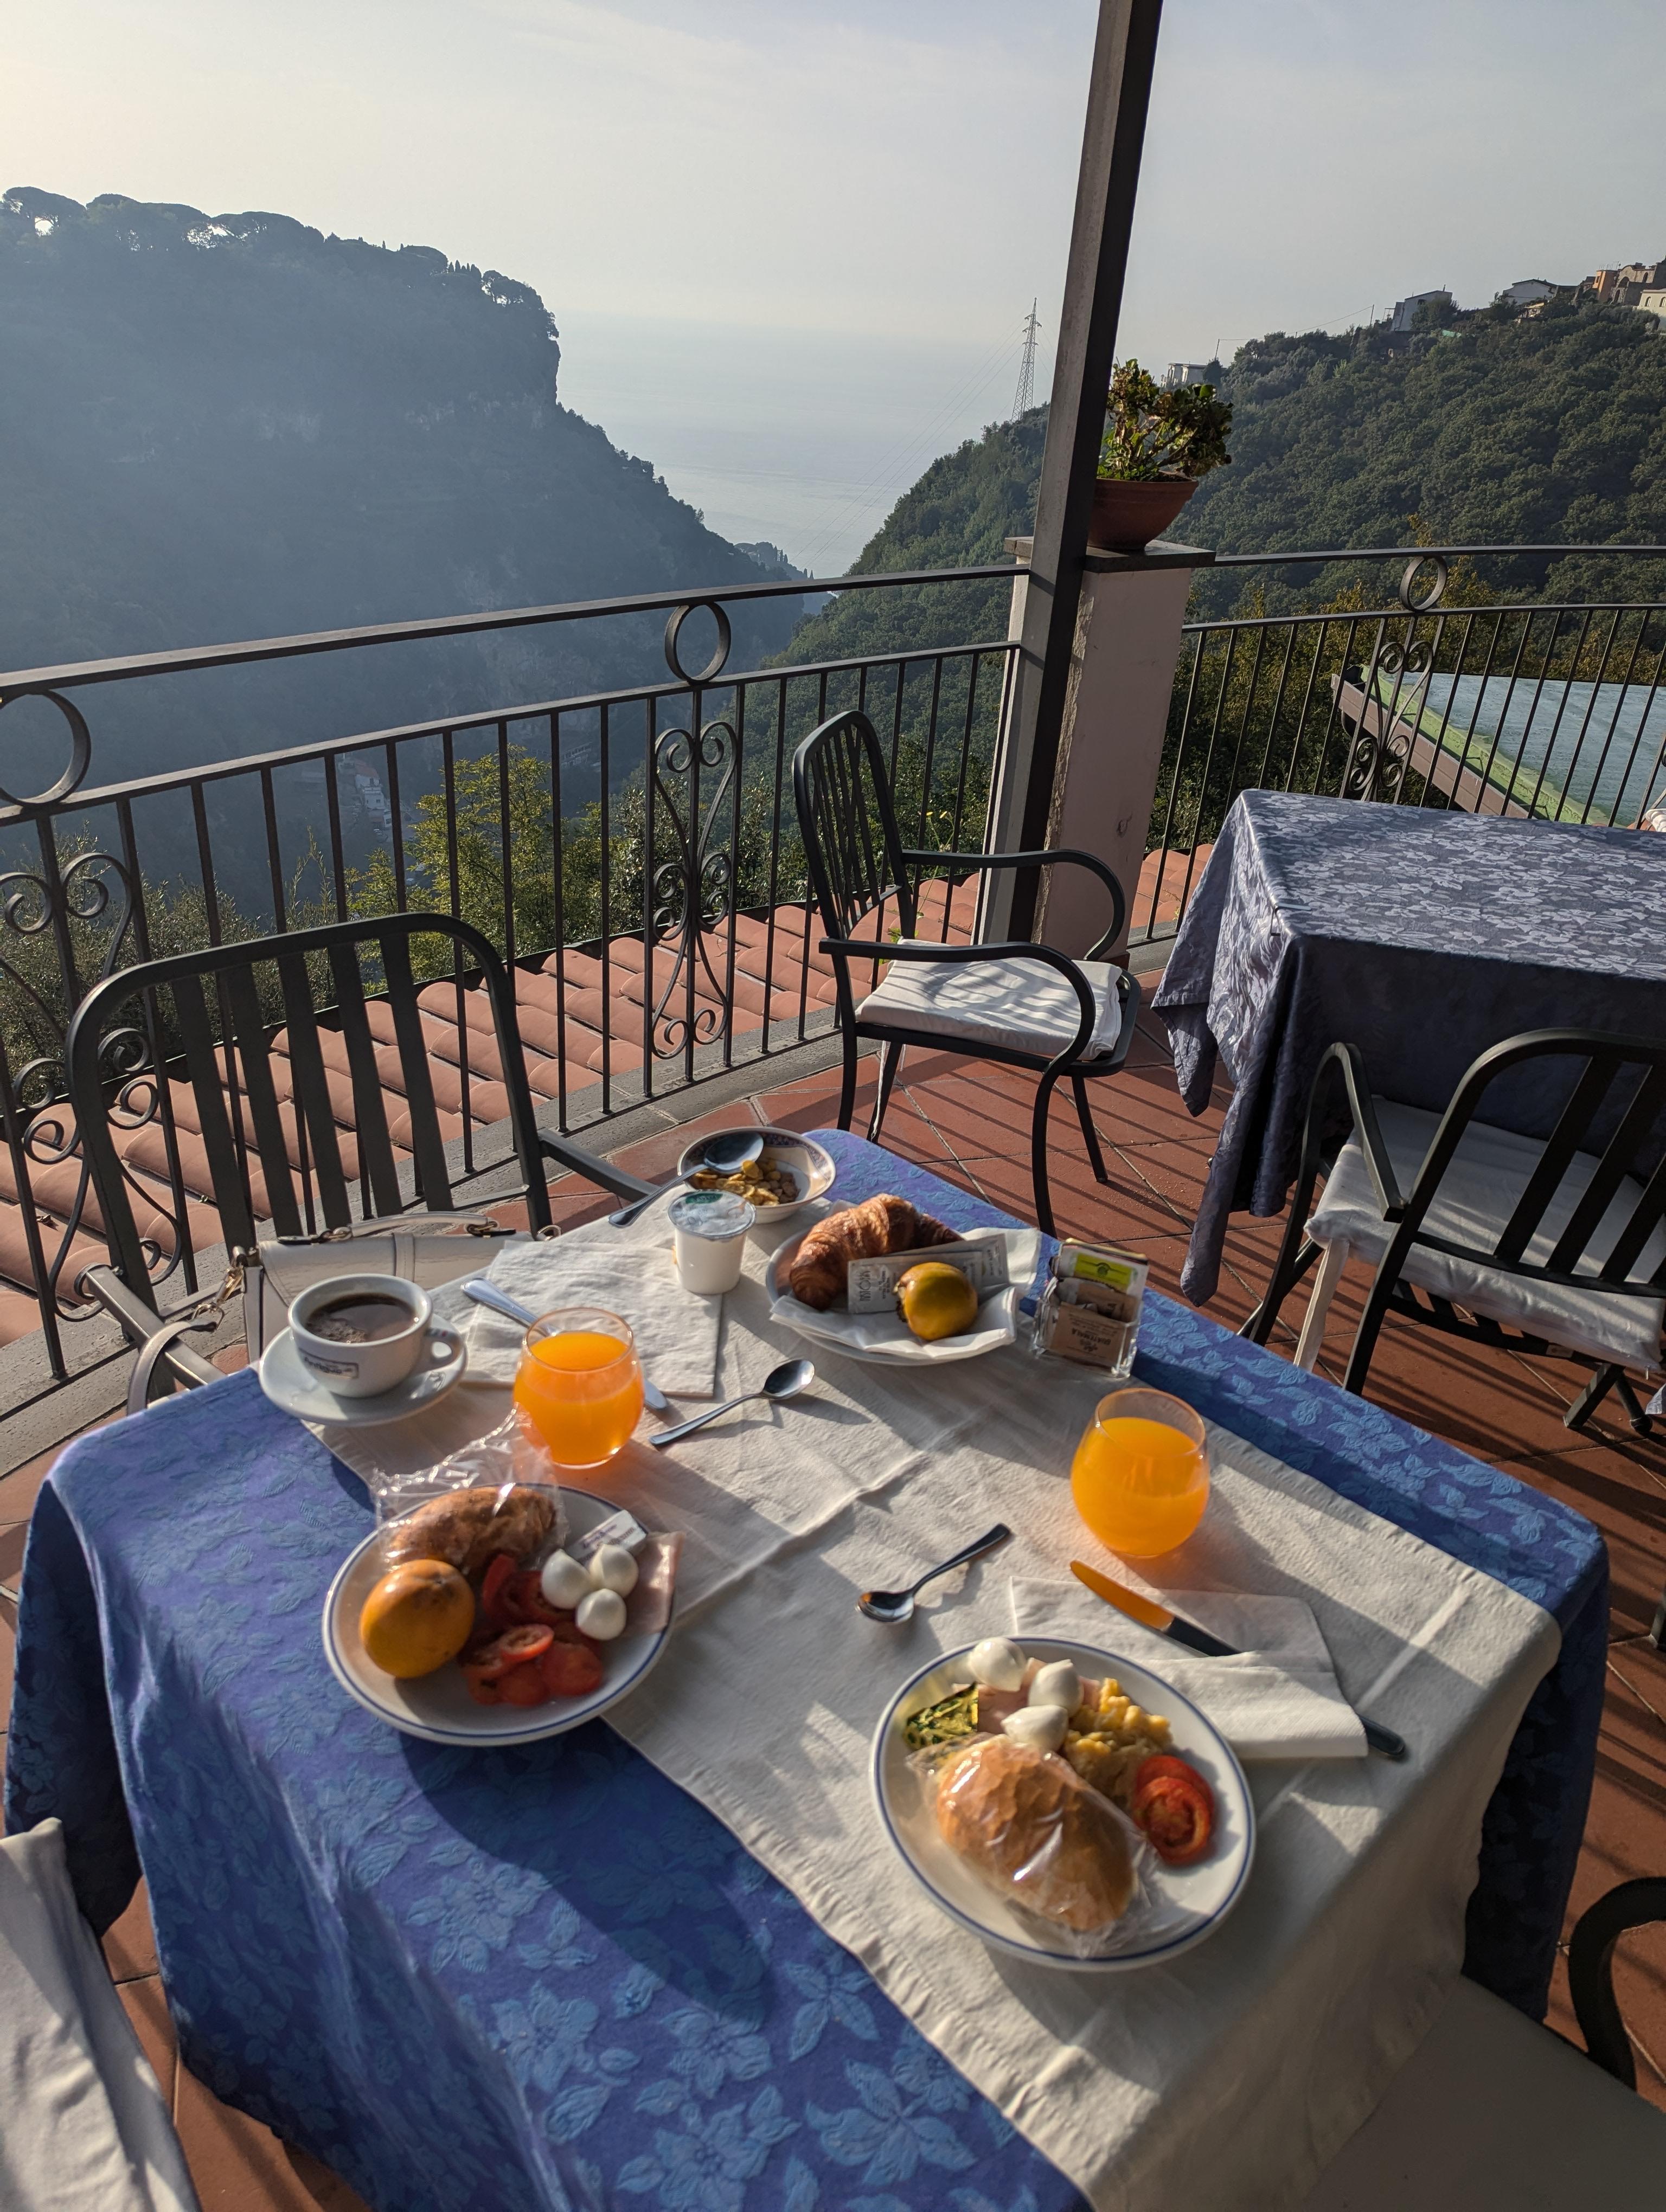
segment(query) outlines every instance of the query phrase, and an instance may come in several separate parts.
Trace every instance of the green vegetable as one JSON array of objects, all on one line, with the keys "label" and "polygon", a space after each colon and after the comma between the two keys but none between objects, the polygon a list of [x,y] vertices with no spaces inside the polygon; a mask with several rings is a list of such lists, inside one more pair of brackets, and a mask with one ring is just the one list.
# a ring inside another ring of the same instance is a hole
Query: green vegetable
[{"label": "green vegetable", "polygon": [[904,1723],[905,1738],[910,1747],[917,1750],[958,1741],[977,1732],[977,1691],[975,1684],[959,1686],[946,1697],[909,1717]]}]

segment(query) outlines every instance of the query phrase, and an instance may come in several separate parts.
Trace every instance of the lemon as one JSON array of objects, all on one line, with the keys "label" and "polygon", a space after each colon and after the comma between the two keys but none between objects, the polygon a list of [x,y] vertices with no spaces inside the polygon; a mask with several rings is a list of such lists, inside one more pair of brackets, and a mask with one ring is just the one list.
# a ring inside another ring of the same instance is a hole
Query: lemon
[{"label": "lemon", "polygon": [[903,1317],[910,1332],[924,1341],[933,1341],[964,1332],[973,1325],[978,1310],[978,1296],[965,1273],[945,1261],[927,1261],[914,1266],[897,1281],[897,1291]]},{"label": "lemon", "polygon": [[366,1655],[377,1668],[396,1678],[407,1679],[429,1674],[456,1656],[467,1641],[475,1624],[475,1599],[468,1583],[454,1567],[434,1559],[407,1560],[382,1577],[368,1594],[360,1616],[360,1637]]}]

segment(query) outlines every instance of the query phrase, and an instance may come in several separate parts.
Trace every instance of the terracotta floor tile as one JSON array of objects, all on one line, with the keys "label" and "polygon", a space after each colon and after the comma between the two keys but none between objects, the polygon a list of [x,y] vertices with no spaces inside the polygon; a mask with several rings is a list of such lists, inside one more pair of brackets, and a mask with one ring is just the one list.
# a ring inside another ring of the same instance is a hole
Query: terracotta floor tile
[{"label": "terracotta floor tile", "polygon": [[[65,1445],[61,1443],[33,1458],[0,1479],[0,1522],[27,1520],[43,1480]],[[117,1417],[113,1414],[89,1424],[80,1434],[90,1433]]]},{"label": "terracotta floor tile", "polygon": [[103,1936],[103,1947],[112,1979],[119,1984],[157,1972],[158,1963],[145,1887],[142,1880],[130,1905]]},{"label": "terracotta floor tile", "polygon": [[[175,2122],[204,2212],[360,2212],[362,2201],[332,2174],[327,2176],[333,2195],[318,2195],[303,2177],[300,2163],[270,2130],[221,2102],[181,2064],[176,2071]],[[306,2172],[326,2172],[308,2158],[305,2162]]]},{"label": "terracotta floor tile", "polygon": [[122,1983],[119,1992],[123,2006],[156,2077],[167,2107],[172,2111],[175,2089],[177,2049],[173,2030],[160,1978],[155,1974]]},{"label": "terracotta floor tile", "polygon": [[[16,1608],[10,1601],[0,1598],[0,1714],[9,1713],[13,1682],[16,1619]],[[27,1534],[26,1524],[8,1524],[3,1532],[5,1550],[15,1553],[17,1563],[0,1576],[12,1589],[17,1588],[17,1575],[21,1556],[21,1544],[19,1539]]]}]

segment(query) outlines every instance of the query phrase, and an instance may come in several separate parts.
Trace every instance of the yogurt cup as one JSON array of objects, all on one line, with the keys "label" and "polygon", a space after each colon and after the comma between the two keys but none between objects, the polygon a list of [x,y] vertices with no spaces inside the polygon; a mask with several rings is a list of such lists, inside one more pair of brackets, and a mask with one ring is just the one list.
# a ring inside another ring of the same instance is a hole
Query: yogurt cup
[{"label": "yogurt cup", "polygon": [[702,1190],[686,1193],[672,1200],[666,1211],[673,1231],[675,1262],[679,1280],[686,1290],[699,1295],[720,1295],[737,1286],[742,1271],[745,1235],[757,1219],[757,1208],[731,1191]]}]

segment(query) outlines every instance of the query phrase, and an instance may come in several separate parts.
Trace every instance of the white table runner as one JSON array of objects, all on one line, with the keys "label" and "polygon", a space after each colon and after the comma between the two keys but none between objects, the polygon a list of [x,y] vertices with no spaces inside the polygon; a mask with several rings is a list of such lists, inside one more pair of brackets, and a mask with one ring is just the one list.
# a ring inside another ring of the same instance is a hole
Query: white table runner
[{"label": "white table runner", "polygon": [[[1221,1431],[1213,1436],[1215,1491],[1201,1530],[1164,1569],[1173,1587],[1304,1596],[1313,1606],[1346,1694],[1408,1737],[1412,1759],[1265,1763],[1250,1770],[1260,1826],[1256,1866],[1244,1897],[1220,1931],[1178,1961],[1110,1979],[1035,1969],[988,1952],[941,1917],[892,1854],[872,1809],[867,1772],[871,1734],[900,1680],[939,1650],[1011,1628],[1009,1582],[1053,1582],[1064,1604],[1072,1555],[1117,1565],[1085,1532],[1071,1505],[1067,1469],[1104,1379],[1018,1347],[922,1375],[824,1356],[816,1394],[784,1408],[755,1405],[662,1455],[633,1443],[600,1484],[651,1525],[685,1530],[676,1636],[666,1664],[609,1718],[623,1735],[714,1813],[871,1972],[909,2019],[1104,2212],[1163,2212],[1181,2201],[1222,2212],[1292,2205],[1368,2112],[1438,2012],[1458,1972],[1482,1814],[1523,1707],[1559,1649],[1555,1623],[1529,1601]],[[1012,1525],[1018,1540],[927,1598],[909,1629],[881,1628],[854,1609],[861,1588],[900,1586],[996,1518]],[[740,1289],[727,1299],[719,1389],[751,1385],[799,1344],[770,1323],[757,1248]],[[1098,1641],[1133,1652],[1133,1635],[1107,1607]],[[479,1390],[480,1429],[502,1413],[503,1394]]]}]

